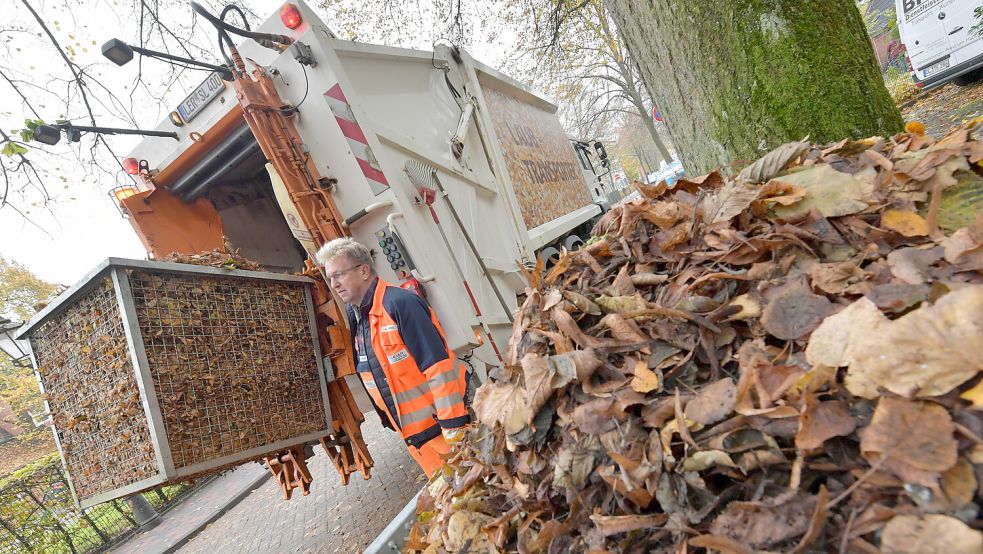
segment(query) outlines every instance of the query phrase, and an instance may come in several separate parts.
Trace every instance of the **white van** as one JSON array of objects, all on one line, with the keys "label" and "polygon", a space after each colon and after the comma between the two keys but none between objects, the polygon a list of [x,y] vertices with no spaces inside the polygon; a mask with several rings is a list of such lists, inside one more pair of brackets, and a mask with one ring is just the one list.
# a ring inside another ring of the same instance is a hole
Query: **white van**
[{"label": "white van", "polygon": [[939,86],[952,80],[959,85],[966,85],[979,78],[983,67],[983,36],[970,31],[979,21],[973,15],[977,8],[983,9],[983,3],[979,0],[896,0],[898,28],[912,66],[915,82],[919,87],[930,88]]}]

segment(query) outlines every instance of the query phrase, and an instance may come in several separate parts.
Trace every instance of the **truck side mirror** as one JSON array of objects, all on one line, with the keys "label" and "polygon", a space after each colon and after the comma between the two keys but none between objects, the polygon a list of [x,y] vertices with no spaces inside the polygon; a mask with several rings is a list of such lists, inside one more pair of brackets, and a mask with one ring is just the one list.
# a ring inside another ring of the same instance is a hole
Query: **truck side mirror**
[{"label": "truck side mirror", "polygon": [[606,169],[609,168],[610,164],[610,160],[606,158],[603,158],[600,163],[602,167]]},{"label": "truck side mirror", "polygon": [[600,141],[595,141],[594,145],[593,145],[596,152],[600,160],[602,160],[603,165],[603,161],[607,160],[608,156],[605,149],[603,145]]}]

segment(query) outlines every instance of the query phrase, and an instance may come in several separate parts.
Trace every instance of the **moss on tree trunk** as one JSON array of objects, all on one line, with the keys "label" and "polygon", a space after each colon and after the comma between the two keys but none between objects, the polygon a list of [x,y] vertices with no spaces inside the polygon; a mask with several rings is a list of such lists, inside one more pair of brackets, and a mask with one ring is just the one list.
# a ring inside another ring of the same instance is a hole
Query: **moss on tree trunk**
[{"label": "moss on tree trunk", "polygon": [[665,120],[676,148],[690,174],[699,174],[736,160],[754,160],[775,145],[807,136],[818,142],[899,132],[904,122],[883,83],[866,30],[853,0],[605,0],[642,72],[642,76]]}]

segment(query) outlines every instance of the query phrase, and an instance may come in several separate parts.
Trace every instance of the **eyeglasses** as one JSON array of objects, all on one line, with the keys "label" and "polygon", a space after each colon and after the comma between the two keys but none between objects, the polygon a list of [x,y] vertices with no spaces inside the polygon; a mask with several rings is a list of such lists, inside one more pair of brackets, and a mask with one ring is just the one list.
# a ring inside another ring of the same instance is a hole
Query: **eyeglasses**
[{"label": "eyeglasses", "polygon": [[326,281],[330,283],[335,280],[339,279],[344,275],[356,269],[361,267],[367,264],[359,264],[349,268],[325,275]]}]

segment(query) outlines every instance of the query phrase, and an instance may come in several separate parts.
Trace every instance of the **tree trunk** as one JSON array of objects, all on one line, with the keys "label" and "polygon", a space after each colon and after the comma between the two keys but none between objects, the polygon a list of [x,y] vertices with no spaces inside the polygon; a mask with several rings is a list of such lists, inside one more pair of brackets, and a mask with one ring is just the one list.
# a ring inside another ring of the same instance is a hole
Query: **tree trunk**
[{"label": "tree trunk", "polygon": [[655,102],[667,122],[672,141],[689,174],[697,175],[734,161],[756,159],[778,144],[807,137],[822,142],[900,132],[904,121],[883,84],[867,34],[854,0],[716,0],[605,0]]},{"label": "tree trunk", "polygon": [[667,164],[671,163],[671,157],[665,144],[662,140],[657,130],[651,113],[646,113],[642,110],[641,116],[650,135],[661,157]]}]

